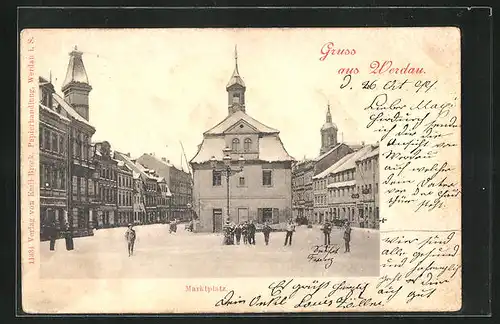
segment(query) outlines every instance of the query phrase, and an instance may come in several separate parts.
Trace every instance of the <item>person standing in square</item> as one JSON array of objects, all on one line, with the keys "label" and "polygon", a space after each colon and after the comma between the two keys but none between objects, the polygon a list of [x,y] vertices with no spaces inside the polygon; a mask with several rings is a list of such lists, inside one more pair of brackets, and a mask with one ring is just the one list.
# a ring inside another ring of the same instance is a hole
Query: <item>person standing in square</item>
[{"label": "person standing in square", "polygon": [[268,222],[265,222],[264,227],[263,225],[262,231],[264,235],[265,243],[267,246],[269,243],[270,234],[272,230],[272,229]]},{"label": "person standing in square", "polygon": [[289,222],[286,227],[286,234],[284,246],[293,244],[292,243],[292,239],[293,233],[295,230],[295,226],[292,219],[290,219]]},{"label": "person standing in square", "polygon": [[343,236],[345,243],[345,252],[350,252],[350,247],[351,233],[351,229],[349,221],[347,221],[345,225],[344,236]]},{"label": "person standing in square", "polygon": [[133,255],[134,245],[136,237],[136,233],[134,229],[132,224],[128,224],[128,228],[125,234],[125,236],[128,246],[128,251],[129,257]]},{"label": "person standing in square", "polygon": [[248,225],[248,243],[254,245],[255,245],[255,239],[256,227],[252,219]]},{"label": "person standing in square", "polygon": [[330,245],[330,241],[331,227],[332,229],[330,222],[327,220],[326,219],[323,225],[322,230],[324,234],[324,245]]}]

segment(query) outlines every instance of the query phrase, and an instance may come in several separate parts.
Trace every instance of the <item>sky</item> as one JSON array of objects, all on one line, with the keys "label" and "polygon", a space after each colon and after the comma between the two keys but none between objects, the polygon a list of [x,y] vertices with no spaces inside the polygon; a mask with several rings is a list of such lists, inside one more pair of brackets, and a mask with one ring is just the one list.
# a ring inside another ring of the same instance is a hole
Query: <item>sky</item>
[{"label": "sky", "polygon": [[[362,107],[369,104],[369,99],[358,90],[339,89],[343,77],[336,74],[340,67],[359,67],[365,75],[373,58],[387,59],[382,53],[391,47],[391,57],[409,57],[429,50],[418,33],[405,34],[406,45],[387,43],[388,34],[371,29],[148,29],[106,30],[102,29],[36,30],[35,37],[36,72],[46,78],[50,76],[58,94],[65,76],[71,50],[76,46],[83,52],[83,60],[92,89],[90,96],[90,122],[97,129],[92,141],[108,140],[114,149],[137,157],[145,153],[153,153],[160,157],[165,157],[178,166],[186,165],[180,145],[182,140],[188,162],[194,155],[203,138],[202,134],[227,116],[227,93],[225,87],[234,69],[234,49],[237,44],[239,72],[246,84],[246,113],[268,126],[280,130],[280,137],[288,153],[297,159],[317,157],[320,149],[320,128],[324,122],[328,102],[330,103],[333,122],[339,127],[338,138],[348,143],[377,142],[372,133],[365,128],[366,120]],[[332,56],[320,61],[322,45],[330,41],[334,42],[336,48],[356,48],[356,55],[344,56]],[[397,34],[399,30],[395,28],[390,31]]]}]

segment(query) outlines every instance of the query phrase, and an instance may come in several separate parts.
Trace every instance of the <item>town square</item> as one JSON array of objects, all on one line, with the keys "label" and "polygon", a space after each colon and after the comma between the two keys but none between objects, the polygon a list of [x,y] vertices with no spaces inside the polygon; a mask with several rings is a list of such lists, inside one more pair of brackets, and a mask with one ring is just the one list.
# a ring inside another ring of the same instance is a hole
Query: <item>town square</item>
[{"label": "town square", "polygon": [[[246,77],[245,71],[252,72],[251,55],[247,47],[234,42],[220,60],[225,77],[211,87],[210,99],[222,103],[219,107],[211,106],[217,118],[197,119],[197,113],[183,113],[182,99],[175,107],[160,108],[170,97],[183,98],[182,93],[158,94],[150,87],[141,88],[141,98],[151,98],[152,105],[164,119],[164,125],[146,108],[132,106],[120,113],[98,86],[108,81],[133,95],[136,84],[133,79],[125,78],[115,81],[93,66],[125,69],[123,65],[113,63],[105,43],[82,44],[75,44],[67,48],[64,61],[47,60],[48,74],[39,72],[40,228],[41,275],[50,278],[162,277],[307,276],[376,276],[379,272],[379,141],[360,138],[356,131],[339,126],[341,107],[326,95],[318,101],[318,119],[311,127],[314,133],[298,135],[306,144],[293,143],[289,138],[296,131],[281,124],[281,129],[274,128],[279,119],[262,118],[253,109],[254,91],[267,86]],[[176,82],[187,82],[183,73],[176,73],[173,65],[169,78]],[[182,120],[168,120],[176,114],[190,118],[185,127],[173,127]],[[185,100],[204,102],[205,98],[194,91]],[[65,74],[56,76],[50,67],[55,65]],[[201,69],[212,68],[210,64],[198,63]],[[191,123],[201,126],[185,131]]]}]

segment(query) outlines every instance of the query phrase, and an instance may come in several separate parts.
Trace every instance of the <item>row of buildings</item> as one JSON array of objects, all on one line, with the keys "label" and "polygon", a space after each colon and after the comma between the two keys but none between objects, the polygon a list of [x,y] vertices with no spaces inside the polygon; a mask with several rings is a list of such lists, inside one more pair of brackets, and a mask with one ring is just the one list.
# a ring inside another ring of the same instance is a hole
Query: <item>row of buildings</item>
[{"label": "row of buildings", "polygon": [[75,236],[93,235],[93,228],[121,226],[131,223],[142,224],[160,222],[173,218],[186,220],[191,218],[192,182],[191,175],[175,167],[164,158],[159,159],[152,154],[144,154],[137,159],[132,159],[129,154],[112,151],[109,141],[91,142],[96,129],[89,122],[89,93],[92,91],[82,59],[82,53],[75,48],[71,53],[66,76],[62,86],[62,96],[56,92],[51,80],[39,77],[39,117],[40,215],[41,236],[44,240],[44,229],[55,225],[57,229],[69,228]]},{"label": "row of buildings", "polygon": [[337,143],[337,136],[338,128],[332,121],[330,106],[328,105],[326,120],[321,129],[321,144],[320,155],[313,159],[305,159],[294,164],[292,174],[292,208],[294,218],[305,219],[313,223],[322,223],[326,220],[347,219],[354,226],[373,228],[379,228],[379,169],[378,165],[379,151],[378,143],[374,145]]}]

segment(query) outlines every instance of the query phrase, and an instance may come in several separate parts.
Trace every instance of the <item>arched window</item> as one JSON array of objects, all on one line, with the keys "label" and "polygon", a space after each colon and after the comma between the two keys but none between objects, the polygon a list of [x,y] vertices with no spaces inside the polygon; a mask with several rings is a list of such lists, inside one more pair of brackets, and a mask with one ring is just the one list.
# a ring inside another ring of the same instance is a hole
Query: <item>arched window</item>
[{"label": "arched window", "polygon": [[238,138],[234,138],[232,141],[232,151],[234,152],[238,152],[239,150],[239,144],[240,142]]},{"label": "arched window", "polygon": [[244,141],[244,150],[245,152],[249,152],[251,147],[252,141],[250,138],[246,138]]}]

